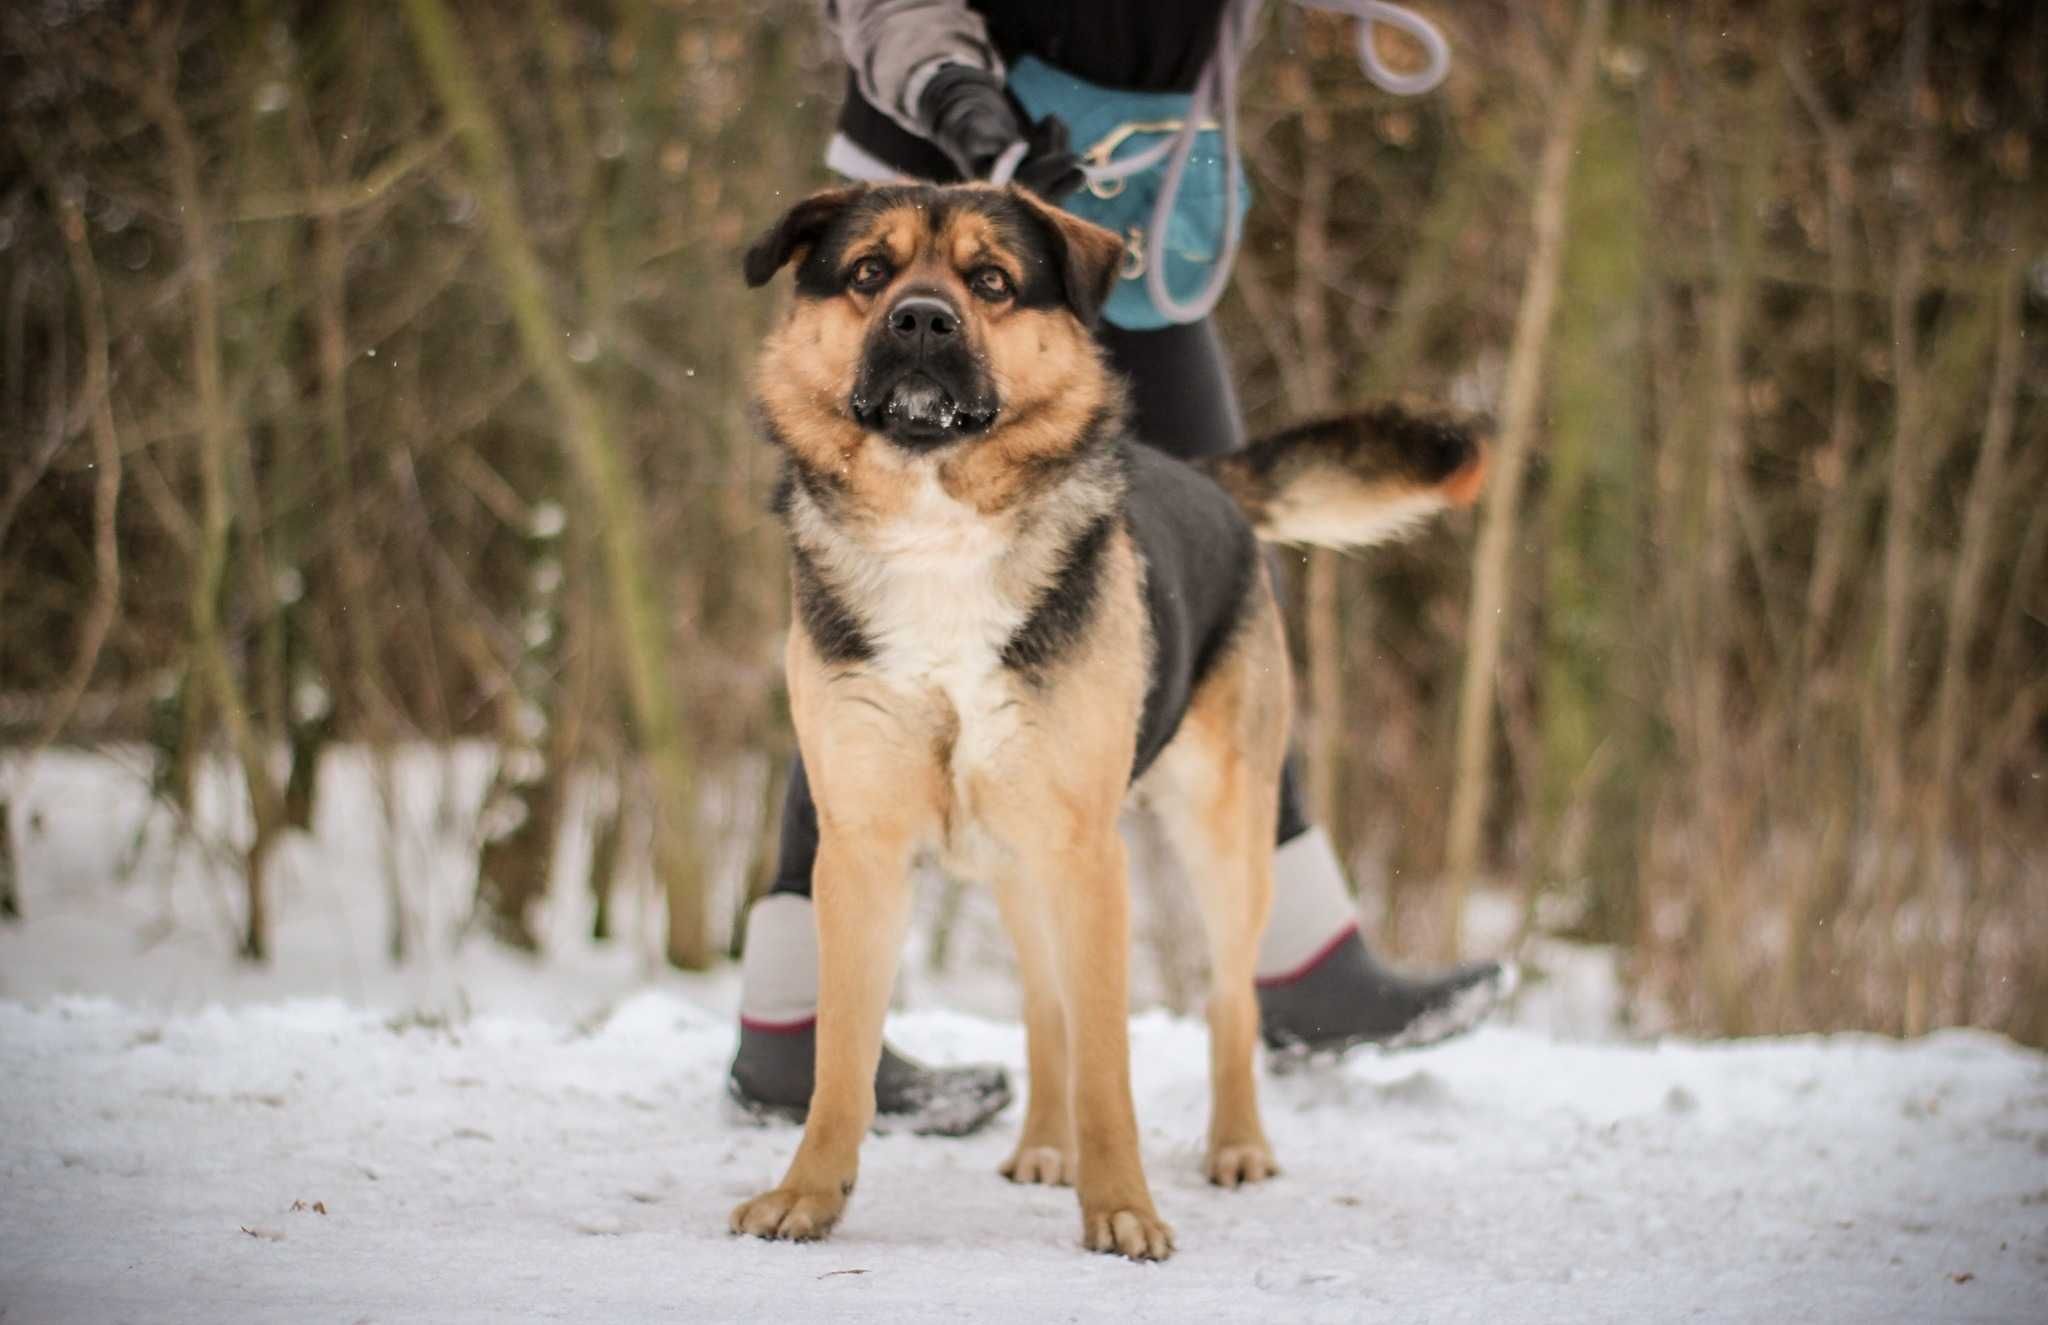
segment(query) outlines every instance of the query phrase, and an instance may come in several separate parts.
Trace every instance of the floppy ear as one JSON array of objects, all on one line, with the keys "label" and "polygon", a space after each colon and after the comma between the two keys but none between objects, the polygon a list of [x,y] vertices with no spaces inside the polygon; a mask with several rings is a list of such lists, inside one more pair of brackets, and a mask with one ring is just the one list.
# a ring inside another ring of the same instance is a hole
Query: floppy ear
[{"label": "floppy ear", "polygon": [[1117,234],[1046,202],[1021,187],[1011,186],[1011,194],[1041,220],[1051,232],[1058,248],[1066,301],[1084,325],[1093,326],[1116,281],[1125,243]]},{"label": "floppy ear", "polygon": [[843,208],[855,200],[864,190],[863,185],[830,190],[816,194],[796,204],[749,248],[744,258],[743,269],[748,286],[758,288],[771,280],[776,272],[802,250],[808,249]]}]

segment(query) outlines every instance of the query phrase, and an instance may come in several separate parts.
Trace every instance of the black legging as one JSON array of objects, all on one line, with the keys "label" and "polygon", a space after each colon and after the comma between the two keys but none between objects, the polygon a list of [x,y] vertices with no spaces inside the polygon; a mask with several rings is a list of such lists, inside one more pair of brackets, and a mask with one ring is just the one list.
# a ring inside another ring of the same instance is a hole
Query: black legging
[{"label": "black legging", "polygon": [[[1097,332],[1116,369],[1128,378],[1134,414],[1132,424],[1136,437],[1176,457],[1194,459],[1236,450],[1244,444],[1244,430],[1222,346],[1209,319],[1148,331],[1129,331],[1103,323]],[[800,758],[793,761],[782,816],[779,863],[773,891],[809,895],[818,840],[816,810]],[[1309,829],[1301,806],[1295,757],[1290,756],[1283,768],[1279,797],[1277,843],[1289,842]]]}]

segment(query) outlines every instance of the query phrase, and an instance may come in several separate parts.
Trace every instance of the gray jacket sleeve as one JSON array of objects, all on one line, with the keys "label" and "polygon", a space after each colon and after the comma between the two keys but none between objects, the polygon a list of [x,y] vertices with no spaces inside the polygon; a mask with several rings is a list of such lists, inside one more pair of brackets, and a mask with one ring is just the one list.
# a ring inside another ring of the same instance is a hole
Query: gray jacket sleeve
[{"label": "gray jacket sleeve", "polygon": [[917,102],[930,78],[945,64],[964,64],[1003,76],[1003,65],[991,43],[982,17],[960,0],[825,0],[826,19],[836,38],[864,99],[909,131],[925,137],[928,128],[917,115]]}]

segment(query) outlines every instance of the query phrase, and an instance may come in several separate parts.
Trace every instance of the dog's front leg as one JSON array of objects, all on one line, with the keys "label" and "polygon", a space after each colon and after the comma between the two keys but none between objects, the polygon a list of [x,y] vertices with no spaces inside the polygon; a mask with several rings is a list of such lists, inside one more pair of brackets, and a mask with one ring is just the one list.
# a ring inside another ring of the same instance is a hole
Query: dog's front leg
[{"label": "dog's front leg", "polygon": [[885,1015],[909,908],[908,840],[871,829],[860,832],[837,831],[824,827],[814,875],[814,903],[819,931],[820,969],[815,1084],[801,1144],[781,1184],[741,1205],[731,1215],[731,1230],[769,1238],[809,1240],[824,1237],[840,1217],[856,1181],[859,1147],[875,1115],[874,1079],[880,1055]]},{"label": "dog's front leg", "polygon": [[1129,898],[1123,844],[1115,830],[1113,812],[1105,816],[1098,830],[1075,842],[1058,867],[1045,875],[1067,1024],[1079,1169],[1077,1185],[1082,1214],[1084,1243],[1093,1250],[1118,1253],[1136,1259],[1165,1259],[1174,1249],[1173,1231],[1156,1213],[1142,1168],[1130,1081],[1128,1030]]}]

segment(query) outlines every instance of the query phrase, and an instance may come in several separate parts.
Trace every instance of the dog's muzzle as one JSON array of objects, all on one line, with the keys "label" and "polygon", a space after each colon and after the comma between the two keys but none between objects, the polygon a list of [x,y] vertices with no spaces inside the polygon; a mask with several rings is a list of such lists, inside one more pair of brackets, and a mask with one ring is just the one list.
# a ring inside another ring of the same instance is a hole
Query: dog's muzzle
[{"label": "dog's muzzle", "polygon": [[927,449],[988,428],[996,416],[996,406],[966,343],[960,316],[949,302],[934,295],[911,292],[892,305],[870,340],[862,383],[851,400],[853,416],[863,425],[913,449]]}]

